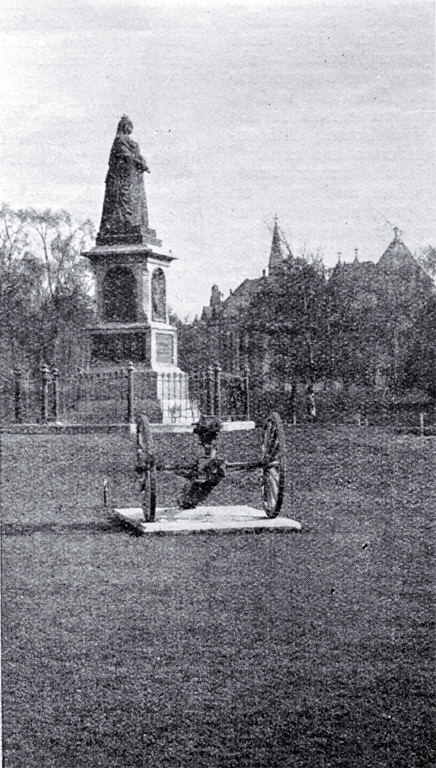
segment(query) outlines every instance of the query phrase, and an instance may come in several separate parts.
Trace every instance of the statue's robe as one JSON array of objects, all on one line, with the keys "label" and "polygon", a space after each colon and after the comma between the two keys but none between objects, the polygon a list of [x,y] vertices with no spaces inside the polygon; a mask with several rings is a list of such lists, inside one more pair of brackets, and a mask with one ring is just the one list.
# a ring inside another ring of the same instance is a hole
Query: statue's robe
[{"label": "statue's robe", "polygon": [[111,151],[109,161],[109,169],[105,180],[106,185],[100,232],[105,237],[127,234],[134,228],[147,229],[148,225],[148,215],[143,175],[147,167],[145,160],[141,155],[138,144],[126,134],[120,132],[116,136]]}]

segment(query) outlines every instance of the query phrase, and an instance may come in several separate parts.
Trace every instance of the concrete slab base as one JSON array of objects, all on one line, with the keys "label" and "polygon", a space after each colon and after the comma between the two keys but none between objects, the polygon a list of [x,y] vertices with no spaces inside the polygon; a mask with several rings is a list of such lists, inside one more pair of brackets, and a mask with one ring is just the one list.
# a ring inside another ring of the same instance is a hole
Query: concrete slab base
[{"label": "concrete slab base", "polygon": [[190,510],[181,510],[177,508],[157,508],[156,513],[156,521],[152,523],[144,522],[142,508],[118,508],[114,510],[117,517],[124,522],[132,526],[143,534],[148,534],[212,532],[253,531],[269,530],[273,529],[301,531],[301,524],[297,521],[282,517],[278,517],[271,519],[267,518],[265,512],[248,506],[201,506]]},{"label": "concrete slab base", "polygon": [[[173,424],[174,423],[164,423],[162,424],[150,423],[151,432],[156,434],[163,433],[181,434],[184,433],[193,433],[194,424],[192,420],[190,422]],[[224,421],[222,424],[222,432],[245,431],[255,430],[255,421]],[[130,431],[132,434],[136,434],[136,423],[130,425]]]}]

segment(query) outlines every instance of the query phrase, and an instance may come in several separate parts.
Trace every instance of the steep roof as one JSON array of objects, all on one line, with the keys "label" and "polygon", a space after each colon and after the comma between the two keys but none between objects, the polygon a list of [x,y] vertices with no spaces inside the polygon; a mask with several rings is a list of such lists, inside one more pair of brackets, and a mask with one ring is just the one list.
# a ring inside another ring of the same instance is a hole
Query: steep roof
[{"label": "steep roof", "polygon": [[356,258],[351,262],[344,263],[339,260],[332,272],[331,279],[336,280],[354,280],[358,281],[367,277],[374,279],[377,274],[396,271],[406,269],[410,274],[411,268],[415,271],[420,271],[420,268],[409,249],[399,237],[396,229],[395,232],[395,237],[378,261],[379,262],[361,262]]},{"label": "steep roof", "polygon": [[239,310],[248,306],[254,295],[257,294],[265,278],[256,278],[254,279],[247,279],[242,283],[224,300],[223,305],[224,310],[227,316],[234,314],[237,315]]},{"label": "steep roof", "polygon": [[419,289],[423,296],[429,294],[433,289],[433,284],[431,279],[422,268],[412,255],[410,251],[404,243],[398,236],[398,232],[395,227],[395,237],[381,257],[377,264],[377,270],[384,280],[395,281],[409,282],[409,288],[416,290],[419,284]]},{"label": "steep roof", "polygon": [[229,301],[232,297],[243,298],[250,298],[258,291],[260,286],[264,279],[265,278],[260,278],[248,279],[248,278],[236,288],[226,301]]},{"label": "steep roof", "polygon": [[360,281],[365,279],[369,276],[373,275],[376,266],[374,262],[367,261],[365,262],[360,262],[356,259],[352,262],[346,262],[346,263],[338,261],[334,268],[330,278],[333,282],[338,281]]},{"label": "steep roof", "polygon": [[229,317],[238,315],[239,310],[248,306],[252,298],[259,290],[261,285],[265,277],[253,279],[246,279],[225,299],[221,301],[221,294],[217,286],[212,286],[212,292],[210,304],[204,307],[200,319],[205,322],[224,316]]},{"label": "steep roof", "polygon": [[398,236],[396,229],[395,232],[395,237],[381,257],[378,262],[378,266],[382,268],[397,269],[407,266],[412,266],[416,267],[417,265],[410,251],[404,243]]},{"label": "steep roof", "polygon": [[269,260],[269,273],[277,267],[281,267],[286,258],[284,254],[283,254],[281,238],[279,233],[277,221],[277,217],[276,216],[274,227],[271,248]]}]

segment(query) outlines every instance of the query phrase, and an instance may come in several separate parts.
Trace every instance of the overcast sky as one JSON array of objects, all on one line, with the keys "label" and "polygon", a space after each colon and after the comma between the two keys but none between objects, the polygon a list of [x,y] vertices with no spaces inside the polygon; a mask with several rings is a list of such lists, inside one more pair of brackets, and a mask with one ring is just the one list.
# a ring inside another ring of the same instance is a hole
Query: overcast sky
[{"label": "overcast sky", "polygon": [[302,248],[323,250],[326,264],[333,265],[340,250],[344,260],[352,260],[356,246],[361,260],[377,260],[393,238],[392,226],[398,226],[411,252],[428,243],[436,244],[434,127],[434,11],[432,2],[396,3],[269,3],[267,7],[245,1],[240,7],[200,3],[182,8],[174,6],[149,7],[146,2],[37,2],[3,0],[1,14],[0,200],[14,207],[65,208],[79,219],[89,218],[99,227],[108,159],[119,116],[126,112],[133,120],[135,138],[152,171],[145,178],[151,227],[179,260],[171,268],[169,301],[181,317],[197,314],[209,299],[211,285],[216,282],[225,295],[247,277],[257,277],[267,265],[274,213],[296,255]]}]

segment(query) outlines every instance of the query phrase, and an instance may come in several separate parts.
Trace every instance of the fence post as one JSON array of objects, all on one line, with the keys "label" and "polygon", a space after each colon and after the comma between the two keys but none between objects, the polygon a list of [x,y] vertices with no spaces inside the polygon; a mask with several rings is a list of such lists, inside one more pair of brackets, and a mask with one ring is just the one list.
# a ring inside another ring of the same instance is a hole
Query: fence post
[{"label": "fence post", "polygon": [[214,384],[214,372],[212,366],[208,366],[206,373],[206,411],[207,415],[213,415],[214,413],[213,382]]},{"label": "fence post", "polygon": [[42,376],[41,391],[41,419],[42,423],[46,423],[48,416],[48,391],[49,369],[45,363],[40,370]]},{"label": "fence post", "polygon": [[195,402],[197,396],[196,387],[197,371],[194,366],[192,370],[188,375],[187,388],[188,386],[188,393],[187,398]]},{"label": "fence post", "polygon": [[200,413],[207,413],[207,370],[208,369],[204,368],[200,370],[199,382],[200,402]]},{"label": "fence post", "polygon": [[425,433],[424,419],[425,415],[422,411],[420,414],[420,436],[423,437]]},{"label": "fence post", "polygon": [[[168,372],[166,375],[167,387],[167,394],[166,401],[162,401],[162,407],[163,415],[165,415],[167,419],[169,418],[171,423],[171,404],[170,406],[171,400],[171,388],[172,378],[171,373]],[[164,404],[166,408],[166,413],[164,410]]]},{"label": "fence post", "polygon": [[135,369],[133,363],[130,361],[127,368],[128,378],[127,405],[127,420],[129,424],[134,423],[134,373]]},{"label": "fence post", "polygon": [[59,393],[58,384],[59,370],[57,367],[53,367],[52,371],[53,385],[53,395],[52,414],[55,422],[58,422],[59,416]]},{"label": "fence post", "polygon": [[201,398],[202,400],[201,383],[201,373],[198,367],[194,367],[191,376],[189,377],[190,387],[189,391],[194,405],[198,413],[202,413],[202,405]]},{"label": "fence post", "polygon": [[15,417],[15,423],[22,423],[22,373],[20,369],[16,368],[13,370],[14,376],[14,380],[15,384],[14,391]]},{"label": "fence post", "polygon": [[249,369],[248,365],[245,365],[244,370],[244,391],[245,395],[244,402],[244,415],[246,420],[250,420],[250,403],[249,380]]},{"label": "fence post", "polygon": [[221,401],[221,367],[219,363],[215,363],[214,370],[214,411],[215,415],[221,418],[221,412],[222,408]]}]

